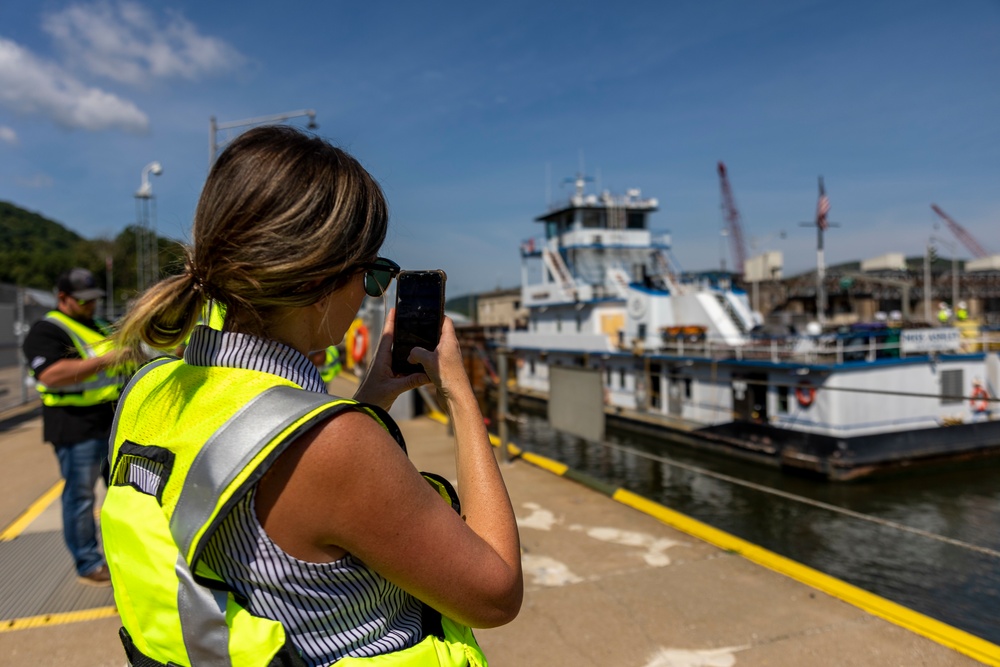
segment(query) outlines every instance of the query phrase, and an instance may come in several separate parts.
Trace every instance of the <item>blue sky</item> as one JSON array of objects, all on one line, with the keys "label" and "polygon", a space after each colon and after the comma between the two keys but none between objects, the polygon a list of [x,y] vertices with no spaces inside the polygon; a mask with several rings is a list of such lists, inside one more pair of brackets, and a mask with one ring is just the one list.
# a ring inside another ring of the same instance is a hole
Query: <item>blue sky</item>
[{"label": "blue sky", "polygon": [[674,253],[685,270],[708,269],[733,262],[724,238],[716,162],[726,161],[750,252],[783,250],[786,275],[815,266],[815,231],[798,226],[815,215],[817,175],[824,175],[836,227],[826,236],[829,263],[890,253],[920,254],[932,233],[970,255],[946,229],[934,230],[936,202],[992,252],[1000,251],[1000,3],[995,0],[676,2],[302,2],[186,2],[8,0],[0,4],[0,198],[55,219],[86,237],[112,236],[135,219],[135,194],[144,165],[159,160],[164,173],[152,179],[160,234],[184,240],[208,166],[210,115],[223,122],[315,108],[320,134],[355,154],[383,185],[393,214],[385,253],[407,268],[445,268],[452,295],[519,283],[519,242],[542,231],[533,218],[570,191],[561,182],[583,166],[607,190],[638,188],[661,202],[651,226],[673,233]]}]

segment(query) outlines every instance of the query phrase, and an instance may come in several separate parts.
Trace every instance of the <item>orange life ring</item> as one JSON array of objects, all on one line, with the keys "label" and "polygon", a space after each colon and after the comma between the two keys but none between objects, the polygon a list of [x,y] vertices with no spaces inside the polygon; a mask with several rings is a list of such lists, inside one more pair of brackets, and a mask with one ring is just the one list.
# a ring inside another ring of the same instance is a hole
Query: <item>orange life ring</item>
[{"label": "orange life ring", "polygon": [[989,393],[982,385],[977,385],[973,388],[970,402],[972,410],[977,413],[986,412],[989,406]]},{"label": "orange life ring", "polygon": [[351,350],[352,359],[357,363],[362,361],[365,357],[368,347],[368,331],[364,324],[359,324],[354,332],[353,343]]},{"label": "orange life ring", "polygon": [[816,391],[815,388],[807,383],[802,383],[797,386],[795,390],[795,395],[798,402],[801,407],[806,408],[810,407],[814,403]]}]

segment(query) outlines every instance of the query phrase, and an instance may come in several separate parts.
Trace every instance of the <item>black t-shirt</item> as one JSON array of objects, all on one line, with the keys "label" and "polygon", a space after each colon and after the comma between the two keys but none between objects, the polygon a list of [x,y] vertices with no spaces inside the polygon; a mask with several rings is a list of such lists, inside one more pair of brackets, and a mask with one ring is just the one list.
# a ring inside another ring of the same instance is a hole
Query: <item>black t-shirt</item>
[{"label": "black t-shirt", "polygon": [[[43,406],[43,438],[57,447],[69,445],[95,438],[105,439],[109,437],[114,414],[114,401],[92,406]],[[22,349],[30,369],[36,377],[55,362],[64,359],[80,359],[81,357],[67,333],[58,326],[42,319],[33,325],[24,341]],[[79,322],[96,331],[101,331],[93,320]]]}]

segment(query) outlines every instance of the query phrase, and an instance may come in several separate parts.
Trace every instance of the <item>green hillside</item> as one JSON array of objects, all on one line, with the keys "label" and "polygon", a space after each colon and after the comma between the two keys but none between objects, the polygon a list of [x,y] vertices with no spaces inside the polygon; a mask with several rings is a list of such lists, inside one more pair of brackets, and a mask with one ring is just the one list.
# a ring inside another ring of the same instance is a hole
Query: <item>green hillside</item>
[{"label": "green hillside", "polygon": [[[136,236],[134,227],[127,227],[113,239],[85,239],[57,222],[8,202],[0,201],[0,282],[48,290],[52,288],[59,274],[68,269],[77,266],[87,268],[94,273],[99,285],[107,285],[107,260],[111,258],[115,302],[120,304],[133,297],[136,291]],[[169,239],[158,238],[159,264],[164,275],[178,272],[182,268],[183,255],[180,243]]]}]

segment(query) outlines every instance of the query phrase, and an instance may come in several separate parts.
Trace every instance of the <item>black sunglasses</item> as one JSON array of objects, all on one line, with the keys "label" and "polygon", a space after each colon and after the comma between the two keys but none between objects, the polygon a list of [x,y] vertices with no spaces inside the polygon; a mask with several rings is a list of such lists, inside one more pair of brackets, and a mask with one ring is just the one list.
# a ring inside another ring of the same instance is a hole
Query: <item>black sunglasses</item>
[{"label": "black sunglasses", "polygon": [[365,273],[364,278],[364,287],[366,294],[372,297],[381,297],[387,290],[392,280],[401,270],[400,266],[388,258],[378,257],[373,262],[358,264],[358,268],[363,269]]}]

